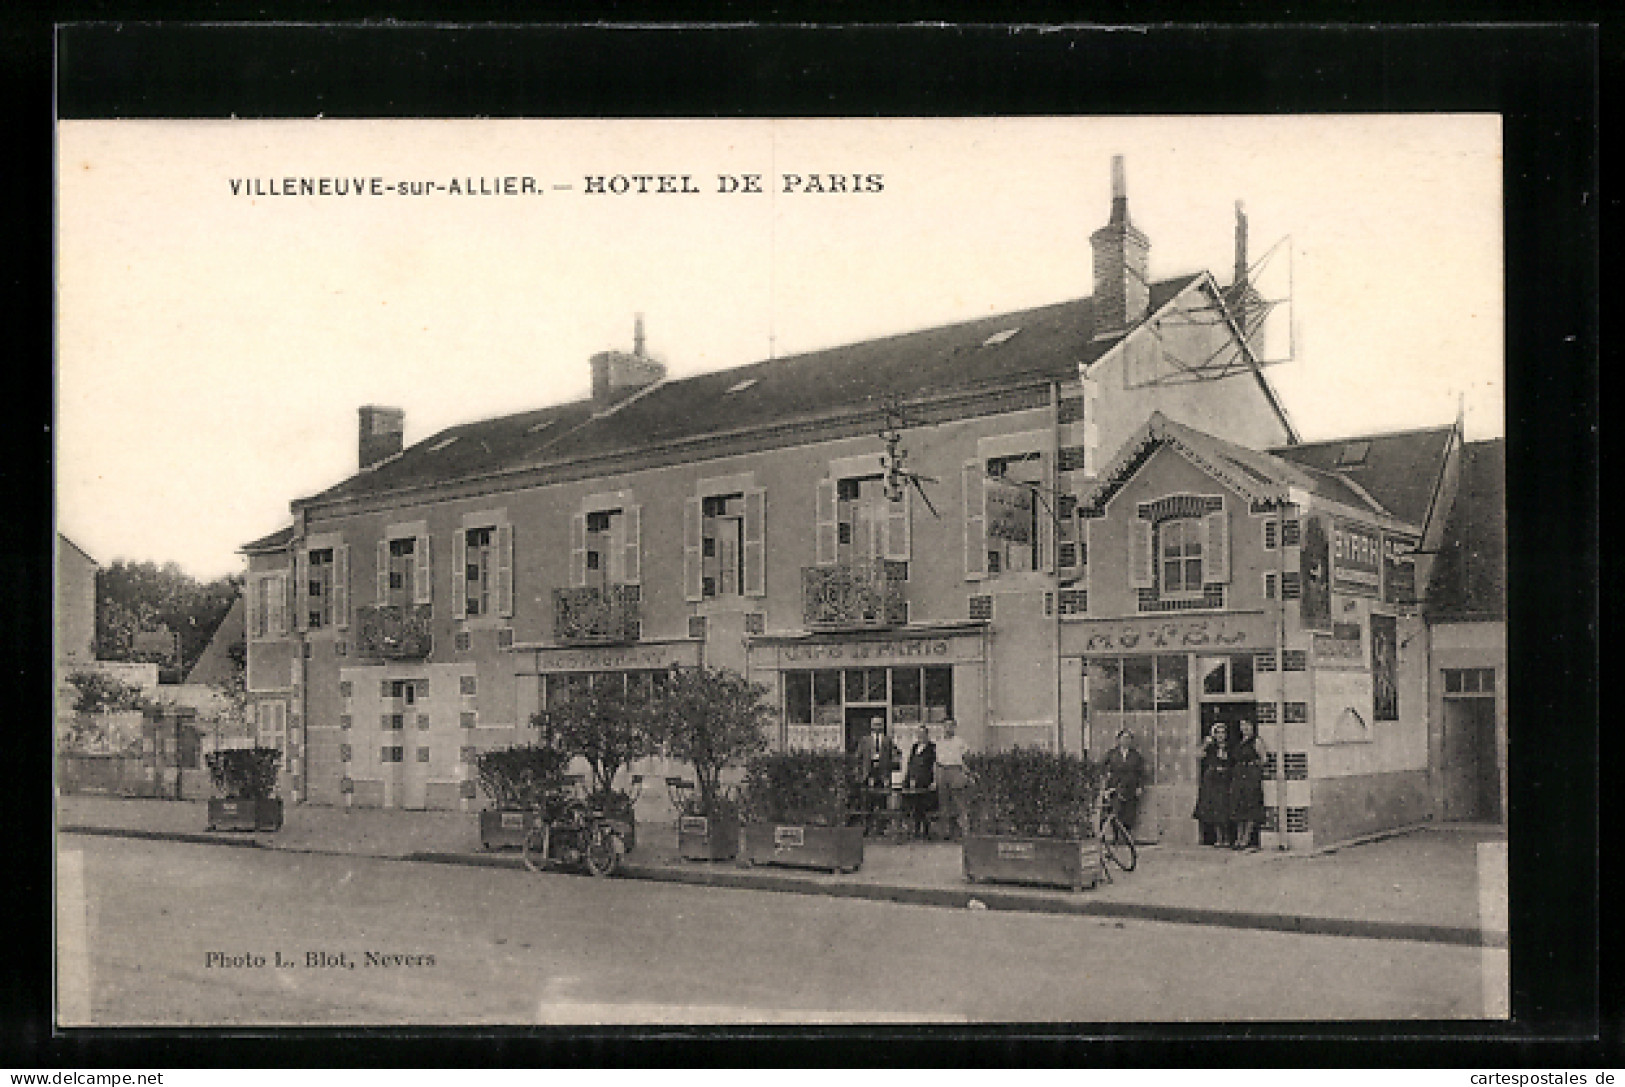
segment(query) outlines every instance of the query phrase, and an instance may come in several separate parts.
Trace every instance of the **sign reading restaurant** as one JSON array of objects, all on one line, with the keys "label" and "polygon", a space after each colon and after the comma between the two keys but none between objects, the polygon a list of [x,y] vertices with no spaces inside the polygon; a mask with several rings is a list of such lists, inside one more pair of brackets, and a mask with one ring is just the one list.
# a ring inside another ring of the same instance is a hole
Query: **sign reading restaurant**
[{"label": "sign reading restaurant", "polygon": [[690,642],[679,642],[671,644],[597,647],[535,650],[538,670],[551,672],[648,670],[663,669],[676,665],[692,667],[699,663],[699,644]]}]

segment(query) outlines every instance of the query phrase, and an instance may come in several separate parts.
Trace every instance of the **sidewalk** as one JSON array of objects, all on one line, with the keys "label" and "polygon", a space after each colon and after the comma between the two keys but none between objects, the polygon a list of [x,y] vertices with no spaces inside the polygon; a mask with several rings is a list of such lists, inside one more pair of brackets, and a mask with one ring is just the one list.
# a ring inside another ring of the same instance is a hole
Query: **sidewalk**
[{"label": "sidewalk", "polygon": [[[1506,934],[1493,915],[1480,925],[1479,844],[1505,842],[1501,828],[1444,824],[1314,854],[1248,853],[1163,846],[1144,847],[1137,870],[1083,892],[965,881],[958,844],[866,842],[863,867],[848,874],[679,860],[673,824],[639,824],[636,849],[625,859],[625,877],[794,893],[858,897],[949,907],[1053,912],[1369,938],[1420,940],[1477,946],[1506,946]],[[104,834],[428,862],[512,867],[521,864],[514,853],[486,853],[480,848],[475,814],[290,806],[283,829],[273,834],[207,833],[205,802],[71,796],[58,799],[58,828],[63,833]]]}]

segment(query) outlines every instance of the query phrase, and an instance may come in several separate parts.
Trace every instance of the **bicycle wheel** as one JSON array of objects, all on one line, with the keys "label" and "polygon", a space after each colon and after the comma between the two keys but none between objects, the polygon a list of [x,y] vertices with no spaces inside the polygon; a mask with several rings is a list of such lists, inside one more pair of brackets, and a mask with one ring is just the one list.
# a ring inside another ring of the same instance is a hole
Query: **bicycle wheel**
[{"label": "bicycle wheel", "polygon": [[618,866],[622,847],[616,832],[606,825],[598,825],[591,830],[583,857],[584,866],[588,873],[596,877],[606,877],[612,874]]},{"label": "bicycle wheel", "polygon": [[545,822],[540,821],[528,829],[523,839],[522,861],[529,871],[539,873],[544,869],[546,860],[548,827]]},{"label": "bicycle wheel", "polygon": [[1134,870],[1137,863],[1137,850],[1132,837],[1116,814],[1109,817],[1102,831],[1102,841],[1107,857],[1125,872]]}]

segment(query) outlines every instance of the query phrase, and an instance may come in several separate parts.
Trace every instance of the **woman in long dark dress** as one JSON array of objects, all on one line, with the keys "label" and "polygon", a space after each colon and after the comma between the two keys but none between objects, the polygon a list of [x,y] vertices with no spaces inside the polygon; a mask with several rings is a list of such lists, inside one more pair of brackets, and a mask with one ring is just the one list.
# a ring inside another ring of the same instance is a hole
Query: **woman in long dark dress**
[{"label": "woman in long dark dress", "polygon": [[1256,725],[1250,719],[1239,722],[1240,738],[1233,748],[1232,757],[1233,764],[1230,797],[1230,817],[1235,823],[1234,849],[1258,849],[1254,841],[1255,832],[1265,818],[1262,782],[1262,761],[1267,753],[1258,737]]},{"label": "woman in long dark dress", "polygon": [[1230,795],[1233,770],[1233,754],[1225,723],[1214,724],[1202,748],[1198,797],[1193,814],[1201,823],[1203,841],[1217,847],[1228,847],[1232,841],[1231,804]]}]

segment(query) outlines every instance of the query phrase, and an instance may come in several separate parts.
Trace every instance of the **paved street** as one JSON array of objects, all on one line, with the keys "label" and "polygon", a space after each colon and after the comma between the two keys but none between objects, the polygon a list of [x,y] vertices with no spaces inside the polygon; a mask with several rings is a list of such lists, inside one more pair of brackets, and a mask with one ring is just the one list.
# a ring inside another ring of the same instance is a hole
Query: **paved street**
[{"label": "paved street", "polygon": [[64,1024],[388,1024],[1187,1020],[1476,1017],[1483,1013],[1485,949],[1405,941],[1312,936],[1071,916],[963,910],[408,862],[72,835],[61,840],[59,859],[62,1002]]}]

